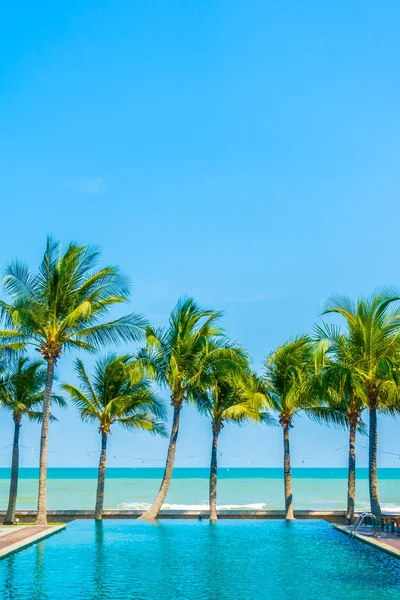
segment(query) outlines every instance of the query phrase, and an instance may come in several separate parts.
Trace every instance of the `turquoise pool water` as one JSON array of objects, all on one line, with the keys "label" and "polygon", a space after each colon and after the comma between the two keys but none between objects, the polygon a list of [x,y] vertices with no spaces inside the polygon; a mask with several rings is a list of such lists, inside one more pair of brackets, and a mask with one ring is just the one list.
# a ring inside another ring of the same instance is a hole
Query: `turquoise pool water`
[{"label": "turquoise pool water", "polygon": [[207,521],[165,521],[156,526],[134,521],[109,520],[98,525],[91,521],[77,521],[68,525],[66,530],[0,562],[0,599],[21,600],[135,599],[198,600],[387,600],[400,598],[400,561],[357,541],[352,541],[326,523],[298,521],[287,524],[282,521],[222,521],[211,527]]}]

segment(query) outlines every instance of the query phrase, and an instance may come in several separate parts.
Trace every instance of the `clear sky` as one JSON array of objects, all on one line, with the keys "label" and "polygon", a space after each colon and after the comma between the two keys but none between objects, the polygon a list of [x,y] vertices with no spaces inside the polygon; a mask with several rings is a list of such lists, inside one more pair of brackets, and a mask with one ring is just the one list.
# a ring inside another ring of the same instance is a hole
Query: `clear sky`
[{"label": "clear sky", "polygon": [[[35,268],[42,254],[47,232],[66,243],[72,239],[101,246],[103,264],[118,263],[135,283],[130,307],[162,325],[180,295],[193,295],[201,304],[225,311],[224,324],[233,338],[248,349],[257,367],[268,352],[294,334],[311,331],[326,297],[333,293],[367,294],[380,284],[400,284],[399,254],[400,104],[400,4],[396,1],[210,1],[71,0],[61,3],[20,1],[3,5],[0,26],[0,187],[1,209],[0,263],[18,256]],[[229,426],[221,434],[221,465],[281,465],[281,429]],[[96,426],[81,423],[71,406],[50,430],[50,466],[94,466],[98,461],[99,438]],[[326,430],[301,417],[292,433],[293,465],[304,466],[345,466],[346,454],[346,432]],[[168,442],[115,429],[110,441],[109,466],[161,466]],[[211,441],[208,421],[185,406],[176,461],[179,466],[207,466]],[[24,425],[21,435],[23,466],[38,465],[39,426]],[[380,448],[399,454],[399,423],[380,420]],[[12,420],[8,414],[0,413],[1,447],[12,443]],[[73,380],[72,357],[67,355],[58,365],[59,380]],[[380,454],[381,466],[400,466],[398,456]],[[0,449],[0,465],[9,465],[10,448]],[[360,448],[360,464],[366,466],[367,452]],[[157,459],[144,463],[124,456]]]}]

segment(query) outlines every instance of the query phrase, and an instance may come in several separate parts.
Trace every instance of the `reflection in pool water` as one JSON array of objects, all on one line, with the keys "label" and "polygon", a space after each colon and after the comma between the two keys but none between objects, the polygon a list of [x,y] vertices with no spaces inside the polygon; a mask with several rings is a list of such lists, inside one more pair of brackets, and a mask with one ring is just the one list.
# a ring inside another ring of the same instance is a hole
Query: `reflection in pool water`
[{"label": "reflection in pool water", "polygon": [[68,525],[66,530],[0,562],[0,598],[13,600],[70,599],[151,599],[156,598],[194,600],[262,599],[281,600],[384,600],[400,598],[400,561],[363,544],[349,539],[324,522],[302,521],[287,523],[280,521],[221,521],[214,527],[206,521],[163,521],[156,525],[130,520],[106,520],[100,524],[93,521],[77,521]]}]

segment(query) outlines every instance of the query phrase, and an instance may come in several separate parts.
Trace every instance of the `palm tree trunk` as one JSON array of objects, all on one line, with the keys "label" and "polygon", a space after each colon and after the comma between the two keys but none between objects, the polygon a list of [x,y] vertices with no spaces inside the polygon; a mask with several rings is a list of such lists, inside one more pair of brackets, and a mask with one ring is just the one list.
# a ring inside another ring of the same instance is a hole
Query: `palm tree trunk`
[{"label": "palm tree trunk", "polygon": [[95,515],[95,520],[101,520],[102,516],[104,500],[105,477],[106,467],[106,459],[107,435],[108,434],[101,430],[102,440],[101,451],[99,463],[98,476],[97,492],[96,496]]},{"label": "palm tree trunk", "polygon": [[43,403],[43,411],[41,433],[40,452],[39,475],[38,504],[36,521],[36,525],[47,525],[47,505],[46,501],[47,491],[47,464],[48,442],[48,436],[51,398],[54,377],[55,359],[50,357],[47,361],[47,372]]},{"label": "palm tree trunk", "polygon": [[9,501],[4,523],[4,524],[9,525],[15,523],[15,514],[18,486],[19,464],[19,438],[21,423],[21,417],[14,414],[14,435],[12,456],[11,477],[10,482]]},{"label": "palm tree trunk", "polygon": [[377,468],[378,437],[377,418],[377,408],[375,400],[369,402],[369,487],[371,511],[380,523],[381,515],[381,510],[378,493]]},{"label": "palm tree trunk", "polygon": [[180,416],[182,406],[180,402],[179,404],[174,405],[174,410],[173,421],[165,468],[162,482],[158,493],[152,505],[148,510],[144,512],[140,519],[150,521],[154,521],[157,517],[167,494],[171,481],[175,455],[177,438],[178,436]]},{"label": "palm tree trunk", "polygon": [[355,503],[355,492],[356,466],[355,447],[357,424],[357,420],[350,420],[349,441],[348,473],[347,509],[346,518],[347,524],[351,525],[354,521]]},{"label": "palm tree trunk", "polygon": [[290,422],[286,422],[283,427],[284,453],[284,481],[285,503],[285,516],[286,520],[294,520],[293,505],[292,478],[291,475],[290,449],[289,434]]},{"label": "palm tree trunk", "polygon": [[212,429],[213,433],[212,450],[211,454],[210,475],[209,499],[210,511],[210,523],[217,523],[217,458],[218,438],[220,430],[219,424],[213,422]]}]

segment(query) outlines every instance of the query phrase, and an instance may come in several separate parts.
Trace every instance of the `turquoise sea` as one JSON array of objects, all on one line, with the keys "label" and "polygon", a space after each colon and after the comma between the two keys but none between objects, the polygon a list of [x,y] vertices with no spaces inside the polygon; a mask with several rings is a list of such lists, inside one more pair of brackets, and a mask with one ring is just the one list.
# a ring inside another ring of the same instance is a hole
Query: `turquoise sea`
[{"label": "turquoise sea", "polygon": [[[225,508],[282,509],[283,500],[283,471],[278,468],[220,468],[219,472],[218,491],[218,507]],[[346,504],[347,469],[339,468],[293,468],[294,505],[298,509],[344,509]],[[137,509],[148,507],[159,488],[163,470],[159,468],[109,468],[107,472],[105,499],[105,508]],[[94,504],[97,473],[96,468],[48,468],[48,509],[92,509]],[[207,468],[176,468],[164,508],[191,508],[202,509],[208,507],[208,480],[209,472]],[[400,510],[400,468],[379,469],[379,490],[383,508],[389,510]],[[36,504],[38,469],[24,467],[20,472],[20,479],[17,509],[34,509]],[[368,469],[358,469],[357,474],[357,509],[368,508]],[[0,468],[0,507],[5,508],[7,502],[9,486],[9,469]]]}]

